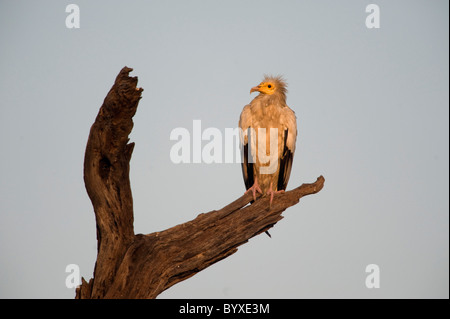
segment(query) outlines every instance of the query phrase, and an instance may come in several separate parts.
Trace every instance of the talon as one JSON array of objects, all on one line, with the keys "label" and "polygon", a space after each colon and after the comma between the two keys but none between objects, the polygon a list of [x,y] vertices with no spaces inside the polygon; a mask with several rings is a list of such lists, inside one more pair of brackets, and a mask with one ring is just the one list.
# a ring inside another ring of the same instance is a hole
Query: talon
[{"label": "talon", "polygon": [[267,195],[270,195],[269,207],[271,210],[274,195],[277,194],[278,194],[286,192],[283,190],[275,191],[274,192],[272,188],[272,184],[271,182],[269,190],[267,191]]},{"label": "talon", "polygon": [[262,191],[257,181],[257,179],[255,176],[255,181],[252,187],[251,187],[244,193],[247,194],[250,192],[252,192],[253,198],[256,202],[256,192],[260,192],[258,193],[262,194]]}]

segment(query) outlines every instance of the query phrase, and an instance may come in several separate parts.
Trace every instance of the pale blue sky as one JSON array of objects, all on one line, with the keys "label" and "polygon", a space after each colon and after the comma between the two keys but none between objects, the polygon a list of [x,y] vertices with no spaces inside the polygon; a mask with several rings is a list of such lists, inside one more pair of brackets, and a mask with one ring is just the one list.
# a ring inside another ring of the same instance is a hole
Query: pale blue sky
[{"label": "pale blue sky", "polygon": [[[289,83],[288,105],[297,113],[299,132],[289,189],[324,175],[327,184],[319,194],[307,197],[284,213],[285,217],[271,230],[272,238],[258,236],[239,248],[239,252],[160,294],[161,298],[413,298],[448,297],[449,285],[449,82],[448,1],[169,1],[161,2],[139,1],[0,1],[0,142],[2,146],[0,161],[0,298],[74,298],[74,289],[65,288],[65,265],[78,264],[85,279],[91,278],[96,257],[95,217],[82,178],[84,150],[91,125],[120,68],[130,66],[144,90],[130,138],[136,145],[131,162],[131,182],[134,201],[136,234],[159,231],[194,218],[200,213],[219,209],[241,195],[245,189],[239,164],[172,164],[169,155],[174,142],[169,139],[171,130],[180,126],[192,131],[193,120],[202,120],[202,127],[235,128],[242,108],[254,97],[249,95],[250,88],[260,82],[264,73],[283,74]],[[368,290],[365,285],[365,266],[374,263],[381,268],[381,288]],[[71,2],[80,5],[81,29],[67,29],[65,6]],[[367,29],[365,7],[372,2],[380,5],[381,29]]]}]

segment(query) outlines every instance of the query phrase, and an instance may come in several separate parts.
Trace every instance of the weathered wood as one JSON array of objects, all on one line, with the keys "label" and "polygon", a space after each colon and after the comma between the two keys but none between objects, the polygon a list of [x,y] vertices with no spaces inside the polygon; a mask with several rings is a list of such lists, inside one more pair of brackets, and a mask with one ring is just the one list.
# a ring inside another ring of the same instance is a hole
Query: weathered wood
[{"label": "weathered wood", "polygon": [[130,244],[134,239],[132,194],[129,180],[129,163],[135,143],[128,144],[128,138],[133,126],[132,118],[136,111],[143,90],[136,88],[137,78],[127,76],[133,69],[124,67],[120,72],[106,97],[95,121],[91,128],[86,148],[84,166],[84,178],[86,189],[94,208],[97,227],[98,253],[91,293],[91,298],[103,298],[116,275],[116,272],[125,253]]},{"label": "weathered wood", "polygon": [[301,197],[318,192],[323,187],[324,179],[321,175],[314,184],[305,184],[293,190],[275,197],[272,207],[269,211],[269,198],[265,197],[258,200],[253,205],[247,205],[252,199],[252,195],[245,195],[234,202],[218,211],[214,211],[197,216],[194,220],[178,225],[167,230],[146,235],[138,235],[128,250],[118,271],[116,279],[106,297],[111,298],[154,298],[163,291],[175,284],[192,276],[198,272],[218,261],[227,257],[237,251],[237,247],[245,243],[251,238],[270,228],[282,218],[281,213],[288,207],[298,202]]},{"label": "weathered wood", "polygon": [[143,89],[136,89],[137,79],[127,76],[132,69],[125,67],[119,74],[114,85],[108,94],[91,129],[85,155],[85,184],[95,212],[97,225],[98,255],[93,279],[87,282],[83,279],[82,284],[77,290],[76,298],[153,298],[173,285],[192,276],[198,272],[236,252],[237,247],[247,242],[251,238],[270,228],[283,218],[281,214],[287,208],[298,203],[301,197],[319,192],[324,184],[324,179],[321,175],[313,184],[304,184],[291,191],[275,196],[270,209],[268,197],[258,198],[252,205],[248,205],[253,199],[250,194],[242,196],[220,210],[198,215],[195,219],[160,232],[144,235],[140,234],[134,235],[132,198],[129,180],[129,162],[134,144],[128,144],[128,137],[133,125],[132,118],[135,113]]}]

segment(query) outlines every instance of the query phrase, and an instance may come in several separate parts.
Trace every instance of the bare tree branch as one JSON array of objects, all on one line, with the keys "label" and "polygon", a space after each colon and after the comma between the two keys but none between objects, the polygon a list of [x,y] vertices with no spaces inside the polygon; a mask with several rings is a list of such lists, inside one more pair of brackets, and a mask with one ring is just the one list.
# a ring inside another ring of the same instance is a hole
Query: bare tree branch
[{"label": "bare tree branch", "polygon": [[83,278],[82,285],[76,290],[76,298],[84,299],[95,298],[153,298],[173,285],[192,276],[198,272],[236,252],[237,247],[247,242],[251,238],[270,228],[283,218],[281,214],[285,209],[298,203],[301,197],[319,192],[324,184],[324,179],[321,175],[314,183],[301,185],[295,189],[275,197],[270,210],[268,197],[258,198],[252,205],[248,205],[252,199],[252,195],[244,195],[220,210],[198,215],[195,219],[163,231],[144,235],[140,234],[134,235],[132,197],[129,179],[129,165],[134,143],[126,144],[133,125],[132,120],[143,90],[136,88],[138,78],[127,76],[132,69],[124,67],[118,75],[114,84],[107,96],[91,129],[86,149],[84,171],[86,189],[94,207],[97,226],[98,255],[93,278],[87,283]]},{"label": "bare tree branch", "polygon": [[132,69],[124,67],[120,72],[106,98],[90,131],[85,154],[84,171],[84,179],[87,192],[92,202],[95,212],[97,228],[98,252],[91,295],[92,298],[100,298],[104,297],[115,276],[121,261],[127,249],[134,239],[132,197],[129,179],[129,163],[135,143],[128,144],[128,138],[133,126],[132,118],[135,114],[143,89],[136,89],[137,77],[128,77]]}]

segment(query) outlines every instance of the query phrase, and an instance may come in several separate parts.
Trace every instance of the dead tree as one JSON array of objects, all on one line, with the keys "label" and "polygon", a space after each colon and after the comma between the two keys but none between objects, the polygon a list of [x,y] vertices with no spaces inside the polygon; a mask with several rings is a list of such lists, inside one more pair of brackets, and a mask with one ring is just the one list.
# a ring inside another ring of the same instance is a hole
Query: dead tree
[{"label": "dead tree", "polygon": [[118,75],[113,86],[107,95],[91,128],[86,148],[84,166],[84,179],[86,188],[94,209],[96,220],[98,248],[98,254],[93,278],[86,282],[83,277],[82,283],[76,290],[76,298],[82,299],[101,298],[153,298],[173,285],[192,276],[209,266],[229,256],[237,251],[237,247],[245,243],[251,238],[271,228],[282,218],[281,214],[285,209],[298,203],[301,197],[319,192],[324,184],[324,179],[321,175],[314,183],[302,185],[275,197],[270,210],[268,197],[258,198],[252,205],[248,205],[252,199],[252,195],[244,195],[220,210],[198,215],[195,219],[163,231],[149,234],[134,234],[133,223],[133,204],[129,176],[129,164],[134,146],[128,138],[133,126],[132,118],[136,111],[143,89],[137,87],[137,77],[130,77],[131,68],[124,67]]}]

